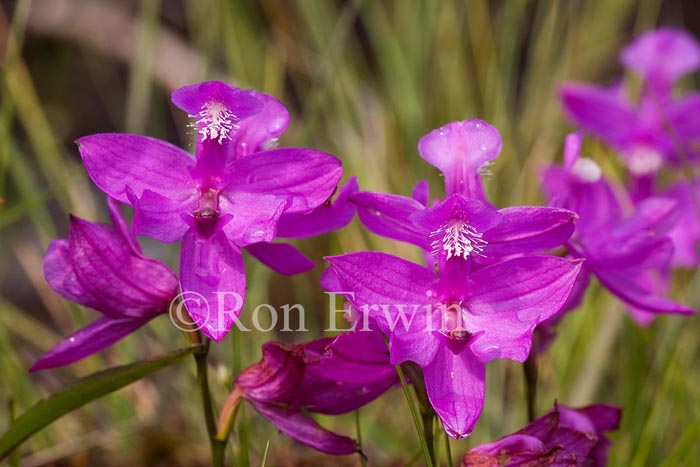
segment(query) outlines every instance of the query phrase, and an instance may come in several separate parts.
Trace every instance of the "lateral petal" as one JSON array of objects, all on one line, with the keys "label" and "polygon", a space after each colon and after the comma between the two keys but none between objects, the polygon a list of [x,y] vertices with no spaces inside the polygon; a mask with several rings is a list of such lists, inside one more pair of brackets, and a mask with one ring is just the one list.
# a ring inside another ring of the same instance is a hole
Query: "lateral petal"
[{"label": "lateral petal", "polygon": [[77,140],[79,150],[88,174],[100,189],[112,197],[123,203],[130,204],[126,188],[128,187],[139,197],[146,188],[167,198],[179,198],[183,191],[190,191],[196,188],[189,170],[194,167],[195,161],[189,153],[164,141],[149,137],[127,134],[107,133],[87,136]]}]

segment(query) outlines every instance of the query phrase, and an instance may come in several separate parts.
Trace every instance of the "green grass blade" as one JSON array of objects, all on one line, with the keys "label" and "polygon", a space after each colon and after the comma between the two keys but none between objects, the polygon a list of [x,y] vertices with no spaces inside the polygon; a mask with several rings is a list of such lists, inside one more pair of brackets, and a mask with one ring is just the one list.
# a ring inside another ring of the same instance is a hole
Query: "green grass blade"
[{"label": "green grass blade", "polygon": [[176,350],[158,358],[117,367],[99,372],[79,380],[40,402],[17,418],[10,428],[0,438],[0,459],[4,458],[15,448],[32,435],[67,413],[103,396],[122,388],[159,370],[173,364],[200,349],[200,345]]}]

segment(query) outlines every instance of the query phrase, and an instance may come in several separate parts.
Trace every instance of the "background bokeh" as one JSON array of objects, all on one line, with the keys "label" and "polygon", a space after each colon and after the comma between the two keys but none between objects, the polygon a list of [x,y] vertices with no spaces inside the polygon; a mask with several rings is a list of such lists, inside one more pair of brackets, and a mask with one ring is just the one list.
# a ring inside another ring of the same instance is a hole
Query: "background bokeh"
[{"label": "background bokeh", "polygon": [[[154,136],[184,147],[194,147],[187,116],[170,104],[169,95],[176,87],[207,79],[220,79],[277,96],[292,112],[291,125],[280,141],[281,146],[309,146],[342,158],[347,176],[357,175],[363,189],[408,194],[419,178],[429,179],[434,197],[443,194],[438,172],[420,159],[415,148],[419,137],[448,121],[479,117],[497,126],[505,143],[485,185],[495,205],[541,204],[538,169],[560,158],[564,135],[570,130],[557,101],[557,85],[566,79],[608,83],[622,73],[616,54],[634,35],[659,25],[680,26],[700,35],[700,4],[694,0],[482,0],[454,1],[296,0],[229,1],[183,0],[0,0],[0,432],[13,416],[69,382],[99,369],[155,356],[187,343],[164,316],[106,351],[69,367],[28,375],[27,368],[42,353],[97,315],[60,299],[43,280],[42,256],[51,238],[67,236],[68,212],[90,220],[107,220],[104,197],[88,179],[73,141],[83,135],[101,132],[128,132]],[[562,321],[558,340],[540,362],[539,414],[557,400],[571,406],[603,401],[624,406],[623,425],[613,436],[610,466],[690,466],[700,455],[700,318],[661,317],[646,329],[637,328],[615,300],[593,287],[582,308]],[[207,465],[209,455],[192,361],[188,360],[62,418],[20,447],[21,465]],[[308,333],[232,333],[214,349],[211,360],[215,398],[221,404],[234,374],[260,357],[260,343],[272,339],[299,342],[320,336],[327,320],[327,301],[318,285],[324,255],[374,248],[419,260],[416,249],[367,234],[356,220],[342,231],[295,244],[320,264],[309,275],[284,278],[249,260],[247,310],[259,303],[300,303],[306,308]],[[421,465],[421,451],[401,391],[396,389],[359,412],[362,443],[372,465]],[[499,360],[488,367],[486,407],[471,439],[451,443],[455,462],[472,446],[517,430],[526,423],[521,365]],[[267,465],[358,465],[358,457],[329,458],[290,441],[248,408],[239,416],[230,453],[236,465],[259,465],[267,449]],[[674,297],[696,308],[700,305],[698,273],[677,273]],[[584,149],[612,176],[623,176],[615,155],[593,140]],[[146,253],[177,267],[177,247],[143,239]],[[320,418],[322,425],[356,437],[356,415]],[[698,89],[698,74],[684,80],[681,85]]]}]

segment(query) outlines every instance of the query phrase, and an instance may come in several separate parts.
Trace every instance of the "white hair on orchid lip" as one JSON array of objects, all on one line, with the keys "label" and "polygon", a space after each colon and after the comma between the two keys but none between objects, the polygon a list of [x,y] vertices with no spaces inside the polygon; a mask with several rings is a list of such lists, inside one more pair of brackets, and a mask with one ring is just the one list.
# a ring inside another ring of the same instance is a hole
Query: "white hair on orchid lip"
[{"label": "white hair on orchid lip", "polygon": [[191,125],[197,128],[199,133],[202,137],[202,141],[210,140],[216,141],[220,144],[226,139],[231,140],[231,133],[236,131],[240,127],[237,123],[238,118],[230,110],[225,104],[217,101],[213,101],[207,103],[202,106],[198,116],[190,115],[191,118],[195,119],[195,124]]},{"label": "white hair on orchid lip", "polygon": [[483,250],[488,242],[483,239],[483,234],[467,223],[461,220],[453,220],[444,224],[438,229],[430,233],[431,240],[432,253],[435,257],[443,251],[447,253],[447,261],[453,257],[461,257],[466,259],[472,254],[483,257]]},{"label": "white hair on orchid lip", "polygon": [[571,170],[579,181],[587,183],[594,183],[600,180],[602,176],[602,171],[599,165],[591,159],[586,157],[581,157],[576,160]]},{"label": "white hair on orchid lip", "polygon": [[663,163],[663,159],[660,153],[654,149],[644,145],[642,146],[638,146],[633,149],[626,160],[629,170],[635,175],[640,176],[651,175],[657,172],[661,167]]}]

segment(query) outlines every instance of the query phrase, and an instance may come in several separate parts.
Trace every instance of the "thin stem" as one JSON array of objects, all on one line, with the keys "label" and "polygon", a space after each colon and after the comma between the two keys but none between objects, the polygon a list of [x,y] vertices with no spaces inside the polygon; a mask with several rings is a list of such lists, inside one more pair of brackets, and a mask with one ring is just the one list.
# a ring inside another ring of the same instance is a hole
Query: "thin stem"
[{"label": "thin stem", "polygon": [[535,419],[536,411],[537,382],[538,376],[537,354],[533,348],[523,366],[524,377],[526,389],[526,400],[528,421],[531,422]]},{"label": "thin stem", "polygon": [[431,459],[436,462],[438,457],[435,453],[433,422],[436,414],[429,400],[422,371],[414,362],[406,362],[401,365],[408,376],[417,398],[420,405],[421,416],[423,423],[423,427]]},{"label": "thin stem", "polygon": [[358,454],[361,466],[362,467],[366,467],[367,463],[366,457],[362,451],[362,437],[360,421],[360,413],[359,409],[355,411],[356,436],[359,448]]},{"label": "thin stem", "polygon": [[209,341],[207,341],[203,350],[194,354],[196,365],[198,387],[202,398],[203,408],[207,430],[210,440],[213,440],[216,434],[216,423],[213,410],[213,406],[208,379],[208,366],[207,361],[209,346]]},{"label": "thin stem", "polygon": [[212,458],[212,466],[217,467],[223,467],[226,441],[221,441],[216,438],[217,430],[213,404],[208,379],[208,365],[207,361],[210,341],[207,340],[202,350],[194,354],[196,364],[197,378],[198,385],[202,399],[202,406],[205,418],[207,433],[209,438]]},{"label": "thin stem", "polygon": [[450,443],[450,438],[448,434],[443,430],[445,442],[445,453],[446,463],[447,467],[452,467],[452,457]]},{"label": "thin stem", "polygon": [[417,431],[425,460],[428,467],[433,467],[434,463],[430,454],[431,450],[428,446],[423,428],[412,396],[411,395],[404,373],[400,365],[395,366],[398,375],[401,382],[403,391],[409,407],[413,421]]}]

